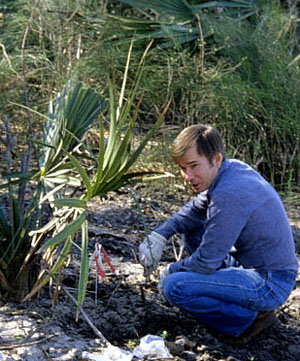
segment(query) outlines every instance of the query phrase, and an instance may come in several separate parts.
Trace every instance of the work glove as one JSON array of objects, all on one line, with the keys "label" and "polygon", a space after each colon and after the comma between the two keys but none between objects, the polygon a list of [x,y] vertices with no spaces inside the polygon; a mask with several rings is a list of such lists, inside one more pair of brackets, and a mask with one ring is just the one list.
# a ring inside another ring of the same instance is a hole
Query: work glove
[{"label": "work glove", "polygon": [[163,290],[163,283],[166,277],[170,274],[169,270],[170,264],[166,265],[161,272],[160,276],[160,280],[157,286],[160,298],[162,299],[160,300],[166,301]]},{"label": "work glove", "polygon": [[150,235],[146,237],[139,247],[139,259],[145,270],[145,276],[149,276],[152,271],[157,268],[159,262],[166,242],[166,238],[159,234],[153,231]]}]

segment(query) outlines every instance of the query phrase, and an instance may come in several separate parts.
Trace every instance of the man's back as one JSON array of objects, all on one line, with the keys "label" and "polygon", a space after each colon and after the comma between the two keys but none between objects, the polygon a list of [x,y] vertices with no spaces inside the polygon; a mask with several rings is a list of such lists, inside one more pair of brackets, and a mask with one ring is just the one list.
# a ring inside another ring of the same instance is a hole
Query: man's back
[{"label": "man's back", "polygon": [[[278,194],[269,183],[254,170],[243,162],[232,160],[225,160],[220,170],[219,174],[209,191],[208,222],[208,227],[212,226],[211,222],[214,222],[214,215],[219,212],[226,213],[221,217],[222,221],[230,225],[230,232],[233,237],[237,237],[234,244],[236,250],[232,253],[237,260],[246,268],[254,268],[260,270],[297,270],[297,262],[292,232],[286,212]],[[230,205],[226,206],[229,199]]]}]

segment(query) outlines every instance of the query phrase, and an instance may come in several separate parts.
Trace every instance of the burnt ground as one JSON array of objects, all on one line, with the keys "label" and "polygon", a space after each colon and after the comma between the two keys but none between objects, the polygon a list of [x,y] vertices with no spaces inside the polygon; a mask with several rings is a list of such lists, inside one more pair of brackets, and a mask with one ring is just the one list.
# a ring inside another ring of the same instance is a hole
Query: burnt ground
[{"label": "burnt ground", "polygon": [[[228,344],[212,330],[208,330],[185,313],[167,305],[160,300],[156,286],[159,279],[159,271],[153,274],[149,283],[145,284],[142,267],[137,260],[138,245],[144,239],[145,227],[150,231],[183,204],[184,200],[168,194],[161,195],[158,190],[152,189],[151,196],[136,194],[136,201],[127,193],[113,194],[106,200],[92,203],[89,208],[89,220],[90,254],[93,253],[95,241],[100,241],[107,251],[117,272],[113,275],[107,266],[107,277],[99,280],[96,287],[95,268],[91,269],[87,294],[84,304],[84,311],[91,322],[112,344],[128,350],[139,344],[140,338],[147,334],[166,335],[166,340],[171,343],[184,335],[190,342],[184,347],[173,349],[174,360],[201,361],[207,360],[230,361],[300,361],[300,276],[292,294],[286,303],[277,311],[278,321],[277,325],[254,338],[249,344],[241,346]],[[76,305],[62,290],[55,308],[53,308],[53,288],[45,286],[40,295],[23,304],[0,304],[0,360],[84,360],[87,351],[99,353],[101,349],[99,339],[82,316],[75,322]],[[63,288],[74,294],[78,278],[79,254],[75,251],[73,259],[62,279]],[[179,248],[179,241],[175,238],[164,253],[160,268],[176,258]],[[300,222],[297,218],[298,210],[290,210],[291,223],[295,226],[297,252],[300,259]]]}]

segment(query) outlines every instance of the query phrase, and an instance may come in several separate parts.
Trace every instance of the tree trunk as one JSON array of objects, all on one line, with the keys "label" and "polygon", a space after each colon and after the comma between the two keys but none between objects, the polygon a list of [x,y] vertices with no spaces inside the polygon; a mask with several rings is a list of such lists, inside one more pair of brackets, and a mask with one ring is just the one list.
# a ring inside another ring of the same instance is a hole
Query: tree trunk
[{"label": "tree trunk", "polygon": [[6,287],[4,291],[1,291],[1,298],[6,302],[13,302],[17,303],[21,302],[24,297],[30,292],[37,279],[38,275],[38,265],[34,265],[32,268],[24,269],[17,279],[12,280],[9,284],[9,287]]}]

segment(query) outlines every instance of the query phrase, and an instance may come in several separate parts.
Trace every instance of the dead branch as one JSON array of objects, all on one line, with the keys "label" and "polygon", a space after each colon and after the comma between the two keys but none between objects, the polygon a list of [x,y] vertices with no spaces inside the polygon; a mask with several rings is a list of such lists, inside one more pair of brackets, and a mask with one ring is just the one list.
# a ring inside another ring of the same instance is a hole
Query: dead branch
[{"label": "dead branch", "polygon": [[[97,337],[99,337],[101,344],[106,347],[111,344],[110,343],[104,336],[96,327],[89,318],[88,316],[82,308],[81,307],[80,312],[85,320],[92,329]],[[60,286],[62,289],[66,294],[74,303],[78,308],[78,304],[76,300],[67,289],[65,286],[61,285]]]},{"label": "dead branch", "polygon": [[13,349],[19,347],[27,347],[35,345],[46,341],[51,338],[55,336],[60,336],[57,334],[52,334],[54,335],[50,335],[38,340],[29,342],[23,342],[12,344],[2,345],[0,346],[0,350],[8,350]]}]

